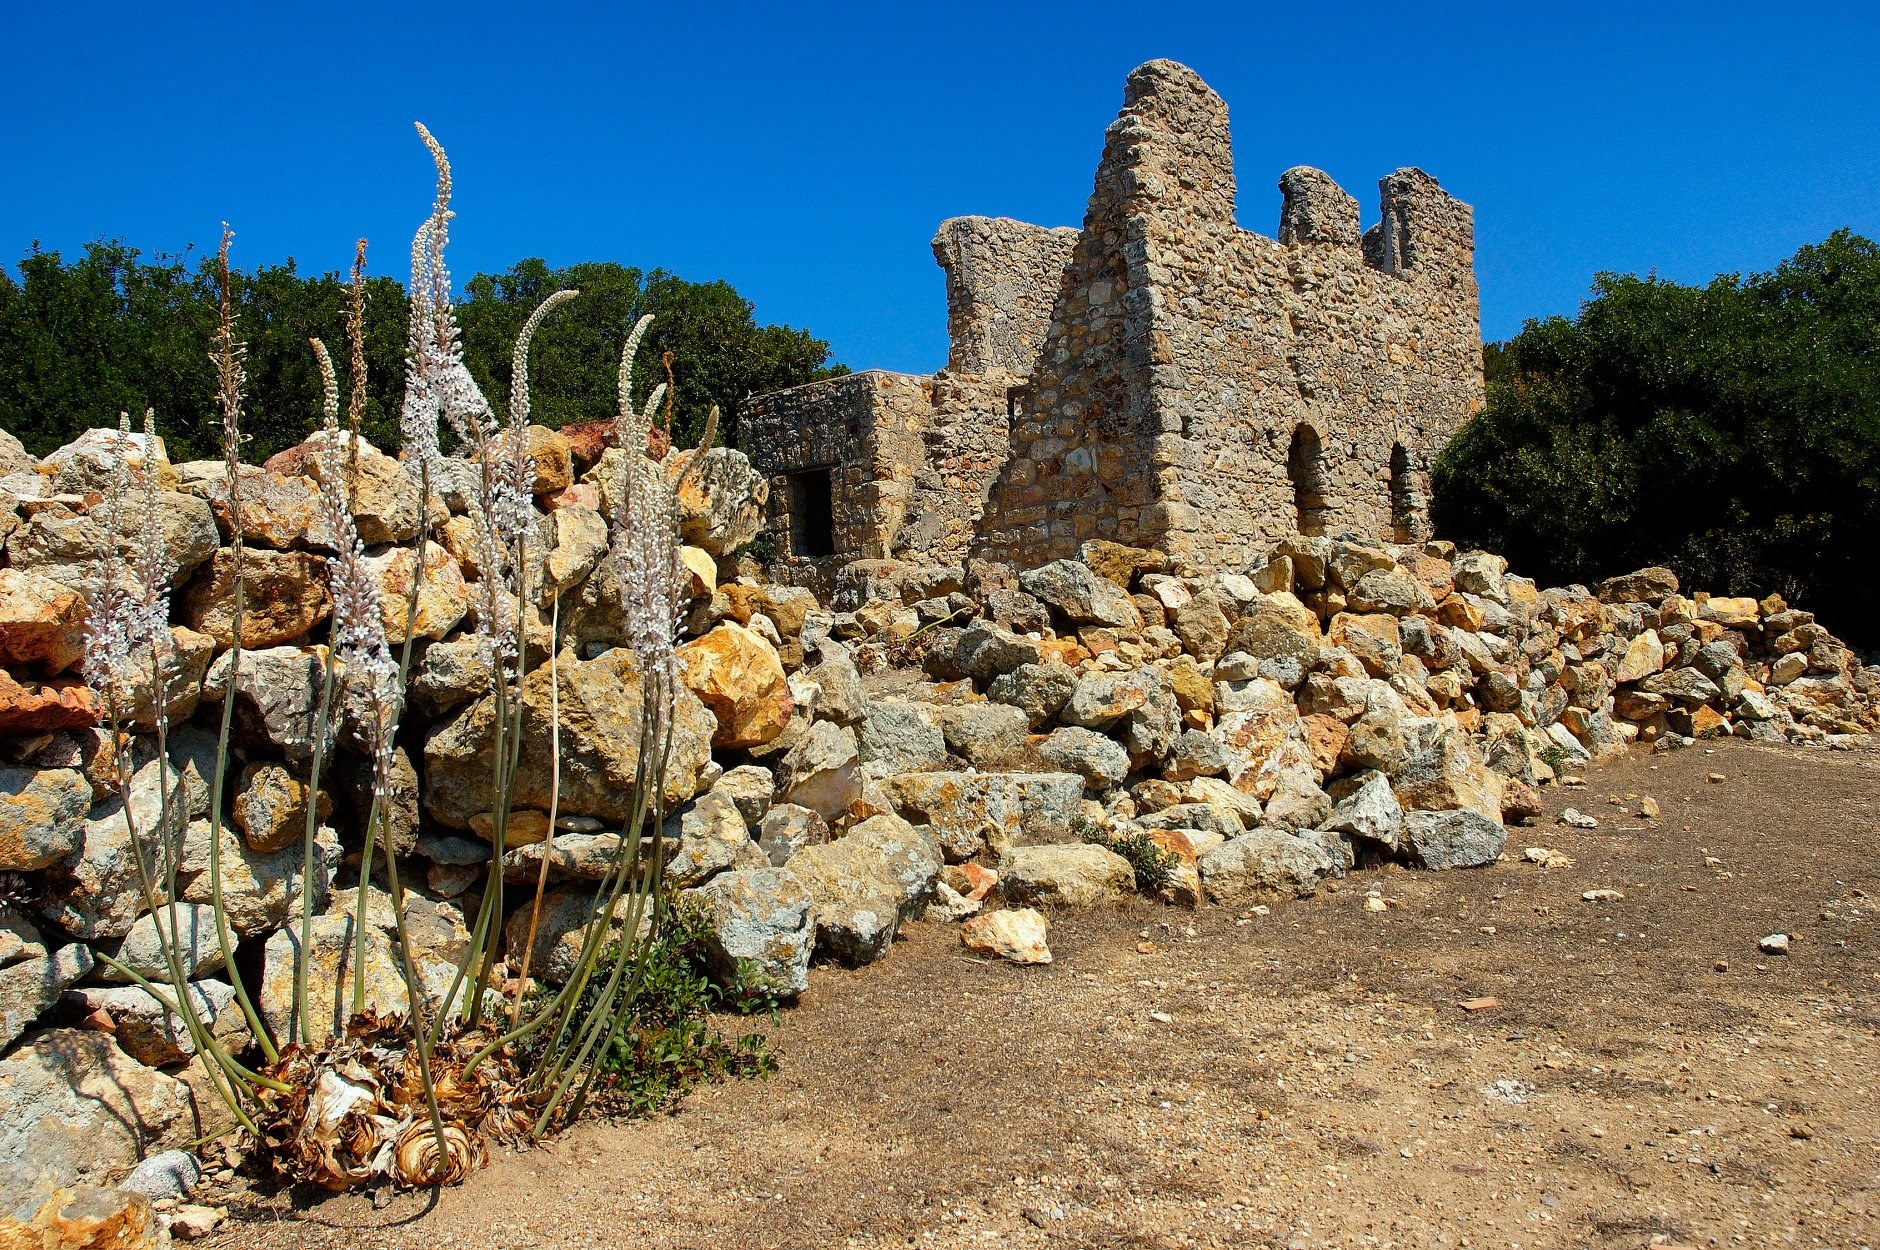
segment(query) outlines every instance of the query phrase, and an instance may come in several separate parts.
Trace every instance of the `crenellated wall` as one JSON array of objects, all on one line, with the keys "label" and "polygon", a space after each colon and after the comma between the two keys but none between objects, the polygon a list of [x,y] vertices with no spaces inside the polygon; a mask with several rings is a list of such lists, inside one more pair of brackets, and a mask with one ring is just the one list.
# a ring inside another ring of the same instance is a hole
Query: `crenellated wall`
[{"label": "crenellated wall", "polygon": [[[1322,172],[1301,166],[1283,173],[1277,239],[1240,229],[1227,105],[1188,67],[1154,60],[1129,75],[1122,112],[1109,128],[1083,228],[1049,230],[1005,219],[957,218],[942,224],[932,246],[947,276],[951,354],[927,391],[927,410],[895,409],[895,440],[877,439],[863,477],[883,479],[882,447],[907,447],[910,490],[892,495],[868,526],[871,544],[848,551],[953,560],[968,552],[1027,564],[1076,553],[1092,537],[1157,548],[1207,567],[1240,567],[1249,547],[1296,530],[1408,538],[1425,530],[1429,463],[1455,429],[1483,403],[1472,211],[1418,169],[1401,169],[1379,182],[1379,222],[1361,234],[1358,202]],[[855,412],[814,387],[758,399],[753,409],[828,429],[852,428]],[[753,441],[746,449],[766,472],[788,473],[787,457]],[[847,465],[866,459],[854,438]]]}]

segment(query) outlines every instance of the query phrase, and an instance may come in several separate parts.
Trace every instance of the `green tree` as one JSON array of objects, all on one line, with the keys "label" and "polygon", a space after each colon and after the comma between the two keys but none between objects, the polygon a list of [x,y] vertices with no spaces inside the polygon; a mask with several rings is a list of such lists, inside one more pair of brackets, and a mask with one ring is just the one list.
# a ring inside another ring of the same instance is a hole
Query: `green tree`
[{"label": "green tree", "polygon": [[693,283],[659,269],[648,272],[610,262],[590,262],[556,270],[531,257],[500,274],[479,274],[470,281],[460,314],[467,366],[494,403],[509,392],[513,341],[533,308],[556,289],[577,288],[581,295],[555,312],[536,334],[530,362],[533,419],[551,427],[611,416],[616,410],[617,365],[624,338],[638,317],[650,313],[656,317],[642,346],[634,379],[636,404],[665,378],[660,356],[670,350],[675,387],[675,432],[684,443],[696,439],[711,405],[722,409],[724,442],[734,440],[737,409],[746,397],[848,372],[847,367],[829,362],[829,344],[800,329],[756,323],[751,304],[726,282]]},{"label": "green tree", "polygon": [[1669,564],[1693,587],[1760,596],[1775,592],[1823,614],[1838,631],[1870,645],[1879,642],[1880,564],[1872,536],[1880,532],[1880,246],[1842,230],[1761,275],[1725,275],[1700,288],[1633,276],[1601,274],[1577,319],[1531,320],[1517,337],[1484,357],[1491,373],[1486,409],[1460,430],[1434,466],[1434,518],[1445,535],[1503,552],[1518,566],[1552,580],[1592,581],[1650,563]]},{"label": "green tree", "polygon": [[[93,426],[114,424],[118,413],[156,409],[174,460],[219,455],[214,372],[208,361],[216,323],[218,288],[214,257],[159,254],[146,259],[122,242],[98,241],[69,263],[57,251],[28,250],[16,278],[0,267],[0,424],[42,456]],[[616,369],[624,336],[640,314],[656,314],[635,379],[640,400],[665,376],[660,353],[672,351],[679,436],[692,441],[713,403],[725,412],[727,439],[735,432],[736,407],[748,396],[848,371],[828,361],[829,345],[800,329],[756,324],[751,304],[724,282],[692,283],[657,268],[649,273],[605,261],[554,270],[533,258],[500,274],[475,276],[460,311],[467,364],[500,412],[507,397],[514,339],[534,306],[556,289],[577,287],[583,294],[551,318],[535,339],[531,363],[534,420],[553,426],[611,416],[615,410]],[[237,329],[247,345],[249,458],[258,460],[304,439],[318,422],[321,383],[306,340],[320,335],[343,366],[348,287],[342,274],[303,275],[292,261],[230,274]],[[365,432],[376,445],[397,449],[407,302],[399,282],[368,278],[365,341],[369,377]]]}]

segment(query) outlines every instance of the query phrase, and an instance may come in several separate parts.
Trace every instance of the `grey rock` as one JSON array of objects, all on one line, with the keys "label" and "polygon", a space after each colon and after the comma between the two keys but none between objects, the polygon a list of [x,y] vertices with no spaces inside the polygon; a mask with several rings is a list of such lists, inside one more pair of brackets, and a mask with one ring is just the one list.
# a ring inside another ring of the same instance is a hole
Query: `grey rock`
[{"label": "grey rock", "polygon": [[702,884],[714,875],[734,865],[742,851],[751,844],[749,829],[735,802],[726,792],[713,788],[693,802],[679,815],[679,850],[669,861],[666,870],[667,878],[676,888],[685,889]]},{"label": "grey rock", "polygon": [[1129,713],[1143,706],[1149,696],[1143,686],[1135,680],[1135,674],[1095,671],[1086,673],[1078,679],[1071,695],[1058,714],[1064,724],[1100,731],[1107,730]]},{"label": "grey rock", "polygon": [[1082,727],[1066,726],[1055,730],[1037,745],[1038,755],[1056,767],[1079,775],[1089,789],[1101,791],[1120,785],[1130,771],[1130,757],[1126,749],[1107,736]]},{"label": "grey rock", "polygon": [[1647,676],[1637,687],[1647,693],[1667,697],[1690,706],[1695,706],[1716,700],[1721,694],[1719,686],[1694,666],[1667,670]]},{"label": "grey rock", "polygon": [[[40,912],[75,937],[88,940],[123,936],[147,905],[138,868],[138,842],[142,842],[144,867],[156,878],[157,868],[180,842],[193,806],[188,774],[177,768],[164,768],[153,758],[136,769],[129,786],[131,815],[139,834],[134,841],[127,827],[124,802],[115,794],[95,805],[83,826],[79,847],[58,864],[70,885],[47,900]],[[166,788],[169,799],[166,824],[164,800]]]},{"label": "grey rock", "polygon": [[202,1169],[196,1157],[186,1150],[172,1149],[152,1154],[144,1159],[118,1184],[117,1188],[143,1194],[153,1200],[186,1197],[200,1181]]},{"label": "grey rock", "polygon": [[725,872],[692,893],[710,915],[712,935],[705,950],[712,979],[740,996],[793,1000],[808,988],[808,971],[814,943],[813,898],[799,879],[788,868],[766,867]]},{"label": "grey rock", "polygon": [[1434,609],[1434,602],[1420,584],[1404,573],[1394,570],[1375,569],[1364,574],[1347,592],[1348,610],[1359,613],[1387,613],[1398,616],[1405,616]]},{"label": "grey rock", "polygon": [[933,890],[943,860],[934,838],[897,817],[882,815],[860,822],[846,836],[827,844],[805,848],[793,857],[788,867],[812,895],[817,954],[854,965],[870,962],[885,953],[901,923],[917,914]]},{"label": "grey rock", "polygon": [[1057,715],[1072,695],[1078,680],[1074,671],[1060,661],[1053,659],[1042,663],[1026,663],[996,677],[987,687],[988,699],[1023,709],[1031,729],[1039,729]]},{"label": "grey rock", "polygon": [[1476,867],[1492,863],[1501,855],[1506,843],[1506,832],[1502,825],[1473,809],[1406,811],[1403,816],[1403,841],[1414,861],[1426,869]]},{"label": "grey rock", "polygon": [[[223,827],[219,856],[222,901],[228,921],[235,933],[244,937],[259,935],[299,916],[304,879],[304,849],[298,844],[270,853],[252,852],[231,828]],[[178,877],[184,883],[181,897],[188,902],[207,905],[213,903],[213,884],[209,864],[210,828],[207,821],[198,821],[189,827]],[[328,890],[341,855],[337,833],[330,828],[321,828],[316,836],[311,883],[312,906],[316,912],[324,908]]]},{"label": "grey rock", "polygon": [[1020,574],[1020,584],[1023,590],[1054,609],[1073,625],[1097,625],[1123,629],[1140,629],[1142,620],[1128,593],[1114,583],[1099,577],[1086,566],[1072,560],[1060,560]]},{"label": "grey rock", "polygon": [[479,642],[472,637],[430,643],[414,662],[409,688],[413,703],[418,711],[429,717],[438,717],[488,692],[492,678],[492,669]]},{"label": "grey rock", "polygon": [[989,621],[978,619],[963,629],[954,647],[954,666],[964,674],[984,684],[1023,665],[1037,665],[1042,659],[1041,645],[1036,641],[1010,632]]},{"label": "grey rock", "polygon": [[1332,812],[1321,824],[1322,829],[1360,839],[1394,852],[1402,849],[1403,810],[1385,775],[1373,770],[1367,770],[1335,783],[1331,793],[1336,802]]},{"label": "grey rock", "polygon": [[978,768],[990,770],[1011,761],[1026,744],[1029,722],[1026,713],[1019,708],[997,703],[972,703],[941,708],[939,715],[940,726],[947,746],[951,752]]},{"label": "grey rock", "polygon": [[0,969],[0,1049],[9,1046],[31,1026],[36,1019],[57,1003],[65,989],[91,970],[94,960],[88,947],[75,942],[46,955],[17,962]]},{"label": "grey rock", "polygon": [[[105,1011],[116,1024],[115,1038],[122,1049],[135,1060],[153,1067],[167,1067],[186,1062],[199,1051],[185,1020],[138,985],[69,989],[64,997],[80,1012]],[[233,987],[224,981],[206,980],[188,983],[187,991],[198,1018],[231,1053],[238,1054],[247,1048],[249,1033]],[[156,982],[166,996],[173,999],[175,989],[163,981]]]},{"label": "grey rock", "polygon": [[863,779],[855,733],[850,728],[822,720],[812,725],[785,754],[777,769],[778,795],[783,801],[813,809],[833,824],[847,817],[849,806],[860,797]]},{"label": "grey rock", "polygon": [[859,671],[845,648],[838,643],[826,643],[818,650],[819,661],[805,672],[821,689],[815,708],[815,716],[846,726],[856,725],[863,720],[868,707]]},{"label": "grey rock", "polygon": [[861,727],[860,750],[866,774],[877,778],[902,773],[938,769],[946,767],[947,747],[939,723],[937,710],[930,705],[893,700],[870,703]]},{"label": "grey rock", "polygon": [[1201,777],[1216,777],[1224,775],[1228,770],[1230,762],[1224,746],[1214,736],[1198,730],[1188,730],[1177,735],[1171,745],[1163,771],[1165,777],[1172,781],[1186,781]]},{"label": "grey rock", "polygon": [[1272,828],[1258,828],[1230,839],[1220,847],[1199,858],[1198,869],[1204,889],[1211,900],[1231,906],[1308,897],[1317,891],[1320,881],[1334,873],[1334,862],[1319,843]]},{"label": "grey rock", "polygon": [[1330,816],[1333,805],[1328,795],[1318,786],[1309,770],[1289,766],[1282,772],[1274,793],[1264,802],[1264,818],[1270,825],[1288,831],[1310,830]]},{"label": "grey rock", "polygon": [[196,1134],[195,1105],[188,1085],[129,1059],[107,1033],[56,1028],[36,1034],[0,1062],[0,1217],[26,1221],[54,1188],[80,1183],[103,1184],[109,1176],[129,1168],[151,1150],[187,1144]]},{"label": "grey rock", "polygon": [[[1244,810],[1222,804],[1198,802],[1184,802],[1138,817],[1135,823],[1143,829],[1197,831],[1219,834],[1223,839],[1237,836],[1246,830],[1249,817]],[[1250,819],[1259,819],[1259,811],[1256,803]]]},{"label": "grey rock", "polygon": [[758,845],[773,867],[784,867],[794,855],[805,847],[825,843],[830,839],[829,826],[822,816],[810,809],[786,803],[775,805],[764,814],[759,829]]},{"label": "grey rock", "polygon": [[1467,551],[1459,554],[1453,563],[1452,576],[1456,590],[1506,605],[1507,598],[1503,583],[1507,565],[1503,557],[1480,551]]},{"label": "grey rock", "polygon": [[[163,940],[172,934],[171,912],[175,917],[173,946],[189,979],[199,979],[223,968],[225,963],[215,925],[212,906],[178,901],[141,915],[133,922],[114,956],[117,961],[138,975],[159,982],[169,976]],[[109,965],[99,966],[102,980],[118,984],[132,984],[130,976]],[[230,933],[231,942],[239,940],[238,935]]]},{"label": "grey rock", "polygon": [[733,801],[748,827],[756,828],[774,800],[776,788],[774,775],[769,769],[754,765],[741,765],[726,772],[711,788],[721,792]]},{"label": "grey rock", "polygon": [[926,828],[949,862],[960,862],[987,852],[996,859],[1021,842],[1053,842],[1069,837],[1071,821],[1080,811],[1085,780],[1074,773],[990,773],[936,772],[907,774],[885,779],[881,788],[901,817]]}]

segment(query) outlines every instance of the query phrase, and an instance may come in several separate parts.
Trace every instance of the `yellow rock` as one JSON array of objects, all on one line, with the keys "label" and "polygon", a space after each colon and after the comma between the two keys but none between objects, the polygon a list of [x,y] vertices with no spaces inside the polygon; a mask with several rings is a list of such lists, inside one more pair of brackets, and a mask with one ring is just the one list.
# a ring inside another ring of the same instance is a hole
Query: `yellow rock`
[{"label": "yellow rock", "polygon": [[761,635],[729,620],[677,650],[684,665],[683,681],[713,714],[719,725],[712,744],[721,749],[742,749],[762,745],[775,739],[790,722],[794,709],[780,655]]}]

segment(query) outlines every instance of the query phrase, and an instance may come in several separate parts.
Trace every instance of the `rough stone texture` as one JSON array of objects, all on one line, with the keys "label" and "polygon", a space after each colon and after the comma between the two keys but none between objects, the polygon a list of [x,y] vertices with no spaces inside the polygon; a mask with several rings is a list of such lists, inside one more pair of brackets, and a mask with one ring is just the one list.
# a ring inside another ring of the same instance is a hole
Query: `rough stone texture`
[{"label": "rough stone texture", "polygon": [[90,971],[94,963],[90,948],[74,942],[49,954],[23,960],[0,968],[0,1049],[10,1046],[36,1019],[56,1003],[65,989]]},{"label": "rough stone texture", "polygon": [[928,829],[949,862],[961,862],[983,853],[997,859],[1022,842],[1055,842],[1070,837],[1070,821],[1078,812],[1083,790],[1083,779],[1070,773],[1003,773],[917,772],[886,778],[881,790],[902,817]]},{"label": "rough stone texture", "polygon": [[1101,791],[1119,785],[1129,773],[1130,760],[1128,751],[1109,737],[1086,728],[1067,726],[1054,731],[1036,746],[1040,756],[1055,766],[1078,775],[1090,789]]},{"label": "rough stone texture", "polygon": [[26,1220],[54,1188],[82,1181],[103,1182],[110,1174],[127,1169],[149,1150],[190,1144],[195,1134],[191,1092],[182,1082],[131,1060],[106,1033],[66,1029],[41,1031],[0,1062],[0,1215]]},{"label": "rough stone texture", "polygon": [[92,800],[91,787],[82,774],[72,769],[49,769],[41,770],[0,767],[0,871],[29,871],[50,865],[77,849]]},{"label": "rough stone texture", "polygon": [[[354,917],[349,914],[315,915],[310,930],[307,991],[309,1035],[302,1039],[295,1024],[295,976],[300,945],[298,922],[284,926],[267,940],[257,1006],[265,1025],[279,1042],[295,1039],[317,1044],[340,1031],[351,1014],[352,970],[355,947]],[[410,1002],[392,938],[377,925],[366,924],[365,1008],[381,1014],[404,1014]]]},{"label": "rough stone texture", "polygon": [[29,569],[0,568],[0,662],[9,667],[29,666],[46,676],[56,676],[78,664],[83,655],[87,604],[84,595],[72,587]]},{"label": "rough stone texture", "polygon": [[826,721],[817,723],[786,753],[777,770],[778,794],[783,801],[812,809],[833,825],[846,817],[850,804],[860,797],[863,779],[855,734],[851,729]]},{"label": "rough stone texture", "polygon": [[801,851],[790,860],[789,869],[812,895],[817,954],[851,964],[868,963],[885,952],[901,922],[918,913],[931,892],[943,862],[938,845],[927,833],[894,816],[881,815],[859,823],[842,839]]},{"label": "rough stone texture", "polygon": [[[241,563],[243,587],[242,646],[253,651],[295,641],[328,617],[331,607],[326,560],[313,554],[246,548]],[[234,630],[234,556],[231,548],[219,550],[181,595],[178,606],[181,622],[212,638],[219,651],[232,645]]]},{"label": "rough stone texture", "polygon": [[795,874],[786,868],[770,867],[725,872],[690,894],[704,906],[711,918],[712,936],[705,951],[713,980],[741,995],[793,1000],[807,989],[814,934],[812,896]]},{"label": "rough stone texture", "polygon": [[1127,900],[1135,891],[1135,874],[1128,861],[1109,848],[1091,843],[1068,843],[1053,845],[1016,847],[999,862],[1000,887],[1008,900],[1020,904],[1050,904],[1073,908],[1087,908]]},{"label": "rough stone texture", "polygon": [[1492,862],[1501,854],[1506,842],[1506,832],[1498,817],[1492,820],[1478,811],[1463,809],[1436,811],[1406,811],[1403,815],[1403,840],[1414,860],[1424,868],[1439,869],[1482,866]]},{"label": "rough stone texture", "polygon": [[860,729],[860,752],[868,776],[883,777],[899,773],[934,770],[946,767],[946,744],[936,711],[929,704],[884,700],[870,704]]},{"label": "rough stone texture", "polygon": [[[557,663],[562,768],[559,803],[560,813],[620,822],[630,816],[641,731],[642,689],[632,653],[617,647],[583,662],[564,652]],[[434,729],[424,748],[425,811],[434,819],[453,828],[469,828],[472,818],[490,810],[489,750],[494,737],[494,698],[486,695]],[[522,681],[524,739],[513,800],[515,807],[547,811],[550,796],[551,676],[546,665],[532,669]],[[667,764],[666,799],[672,805],[683,803],[699,791],[717,722],[694,694],[681,690],[674,715],[674,738]]]},{"label": "rough stone texture", "polygon": [[[224,962],[216,931],[213,907],[179,901],[174,907],[162,906],[155,913],[146,912],[134,921],[115,954],[116,960],[137,974],[156,981],[165,980],[169,973],[158,935],[181,935],[171,945],[179,952],[186,976],[200,978],[221,969]],[[99,965],[98,974],[107,982],[125,984],[132,983],[126,974],[106,965]],[[171,921],[172,909],[175,917],[174,930]],[[238,936],[230,933],[231,944]]]},{"label": "rough stone texture", "polygon": [[1219,903],[1234,905],[1307,897],[1316,892],[1320,881],[1334,872],[1334,862],[1318,842],[1270,828],[1259,828],[1229,839],[1225,844],[1200,857],[1198,864],[1201,882],[1209,897]]},{"label": "rough stone texture", "polygon": [[794,708],[777,648],[751,630],[734,622],[726,622],[679,648],[684,683],[712,713],[719,724],[711,744],[724,749],[744,749],[763,745],[775,739],[789,725]]},{"label": "rough stone texture", "polygon": [[[166,1067],[186,1062],[198,1052],[185,1020],[169,1010],[141,986],[131,986],[89,987],[67,991],[65,999],[80,1014],[102,1011],[113,1020],[117,1044],[136,1061],[155,1067]],[[221,980],[193,981],[187,988],[196,1014],[232,1054],[240,1054],[249,1045],[245,1018],[238,1004],[233,986]],[[167,998],[175,993],[161,978],[155,982],[164,989]]]},{"label": "rough stone texture", "polygon": [[770,527],[781,551],[813,579],[830,566],[800,546],[810,509],[834,510],[833,558],[981,554],[1033,566],[1046,557],[1075,557],[1091,539],[1149,548],[1209,565],[1238,567],[1249,544],[1330,524],[1378,537],[1424,536],[1429,460],[1483,400],[1471,212],[1418,169],[1401,169],[1380,181],[1380,223],[1360,233],[1358,203],[1322,172],[1302,167],[1283,173],[1277,241],[1239,230],[1226,105],[1189,68],[1155,60],[1129,74],[1081,230],[1046,230],[1003,219],[963,218],[944,223],[933,249],[946,273],[952,346],[947,367],[931,379],[871,372],[758,397],[744,408],[745,448],[772,486]]},{"label": "rough stone texture", "polygon": [[[270,853],[299,842],[304,836],[309,803],[312,796],[306,783],[283,765],[272,763],[250,764],[242,773],[232,808],[232,821],[241,831],[250,850]],[[331,797],[322,790],[317,799],[318,820],[324,822],[331,810]]]},{"label": "rough stone texture", "polygon": [[961,937],[965,946],[977,953],[994,955],[1019,964],[1049,964],[1053,957],[1047,945],[1048,925],[1044,916],[1034,908],[997,910],[968,920],[961,926]]}]

